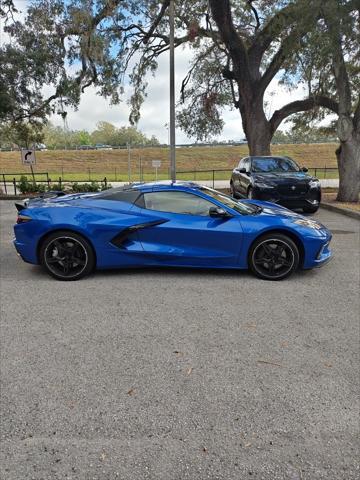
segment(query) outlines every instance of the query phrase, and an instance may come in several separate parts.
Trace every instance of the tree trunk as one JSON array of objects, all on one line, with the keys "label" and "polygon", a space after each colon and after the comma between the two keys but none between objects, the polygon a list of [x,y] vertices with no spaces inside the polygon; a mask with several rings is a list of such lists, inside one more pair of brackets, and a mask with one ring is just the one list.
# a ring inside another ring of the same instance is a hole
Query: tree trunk
[{"label": "tree trunk", "polygon": [[263,111],[262,103],[256,104],[258,105],[242,106],[241,113],[244,133],[248,142],[249,154],[258,156],[271,155],[270,147],[272,136],[270,124],[268,120],[267,120]]},{"label": "tree trunk", "polygon": [[339,188],[337,197],[337,201],[346,202],[359,202],[360,170],[360,137],[354,133],[345,141],[341,141],[339,148],[336,151],[339,173]]}]

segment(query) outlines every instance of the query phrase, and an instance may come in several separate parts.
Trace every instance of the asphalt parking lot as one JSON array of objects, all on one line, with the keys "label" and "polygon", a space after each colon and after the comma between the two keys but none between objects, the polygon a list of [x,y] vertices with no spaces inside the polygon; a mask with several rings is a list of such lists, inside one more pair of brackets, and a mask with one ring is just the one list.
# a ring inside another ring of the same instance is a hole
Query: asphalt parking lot
[{"label": "asphalt parking lot", "polygon": [[315,216],[333,231],[334,260],[322,269],[302,272],[283,282],[262,282],[246,272],[166,270],[132,270],[99,273],[78,282],[62,283],[48,277],[40,268],[23,263],[16,255],[11,243],[15,209],[11,201],[1,203],[1,441],[0,480],[55,480],[59,479],[104,480],[177,480],[230,479],[349,480],[359,478],[359,396],[359,221],[322,210]]}]

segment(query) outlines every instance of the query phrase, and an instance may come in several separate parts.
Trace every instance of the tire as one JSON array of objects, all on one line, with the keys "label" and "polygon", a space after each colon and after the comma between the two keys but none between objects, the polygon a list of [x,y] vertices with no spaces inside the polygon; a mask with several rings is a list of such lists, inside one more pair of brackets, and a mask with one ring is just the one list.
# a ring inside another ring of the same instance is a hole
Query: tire
[{"label": "tire", "polygon": [[250,199],[255,199],[254,192],[252,187],[249,187],[248,191],[247,192],[247,198]]},{"label": "tire", "polygon": [[74,232],[65,230],[55,232],[46,237],[40,246],[39,255],[39,259],[41,264],[50,275],[59,280],[66,281],[70,281],[77,280],[91,273],[95,267],[95,255],[92,247],[88,241],[80,235]]},{"label": "tire", "polygon": [[318,211],[319,207],[319,205],[315,206],[307,206],[303,207],[303,212],[306,213],[316,213]]},{"label": "tire", "polygon": [[284,234],[275,233],[273,234],[270,233],[257,239],[251,247],[248,258],[248,263],[251,270],[257,277],[267,280],[281,280],[291,275],[299,267],[300,257],[298,247],[291,238]]}]

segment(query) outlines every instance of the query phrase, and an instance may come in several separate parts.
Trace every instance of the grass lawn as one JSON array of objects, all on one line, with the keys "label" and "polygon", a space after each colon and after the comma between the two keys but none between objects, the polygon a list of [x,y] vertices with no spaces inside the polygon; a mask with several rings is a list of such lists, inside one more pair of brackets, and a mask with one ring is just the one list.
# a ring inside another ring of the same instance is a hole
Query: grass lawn
[{"label": "grass lawn", "polygon": [[[51,178],[61,177],[70,180],[79,180],[100,179],[106,176],[111,181],[128,181],[128,155],[127,150],[100,150],[78,151],[63,150],[61,151],[41,151],[36,153],[37,164],[33,167],[35,172],[48,172]],[[236,146],[182,147],[176,149],[177,165],[177,171],[221,169],[226,171],[216,173],[216,179],[229,179],[229,173],[238,163],[241,157],[248,155],[247,145]],[[336,144],[319,144],[272,145],[272,153],[278,155],[286,155],[295,159],[301,166],[322,168],[326,167],[330,168],[337,167],[335,154]],[[155,170],[152,166],[152,160],[161,160],[162,165],[159,171],[159,179],[168,178],[169,164],[169,148],[147,148],[139,149],[133,148],[131,152],[131,177],[133,181],[139,180],[141,169],[144,174],[144,180],[153,180],[155,176]],[[13,152],[0,152],[0,173],[17,174],[30,171],[29,167],[22,165],[19,151]],[[212,173],[201,174],[197,173],[179,177],[199,180],[212,179]],[[335,175],[332,171],[326,175]]]}]

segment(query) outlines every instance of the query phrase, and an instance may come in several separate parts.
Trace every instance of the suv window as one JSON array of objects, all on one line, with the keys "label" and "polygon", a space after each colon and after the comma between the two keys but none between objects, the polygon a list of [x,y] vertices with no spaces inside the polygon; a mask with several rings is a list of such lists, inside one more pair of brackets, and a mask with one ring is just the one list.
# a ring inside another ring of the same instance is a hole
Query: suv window
[{"label": "suv window", "polygon": [[144,208],[151,210],[161,211],[165,212],[181,214],[185,214],[201,216],[209,216],[209,209],[215,205],[199,196],[185,192],[175,191],[162,191],[160,192],[154,192],[144,193],[143,197],[144,199]]}]

